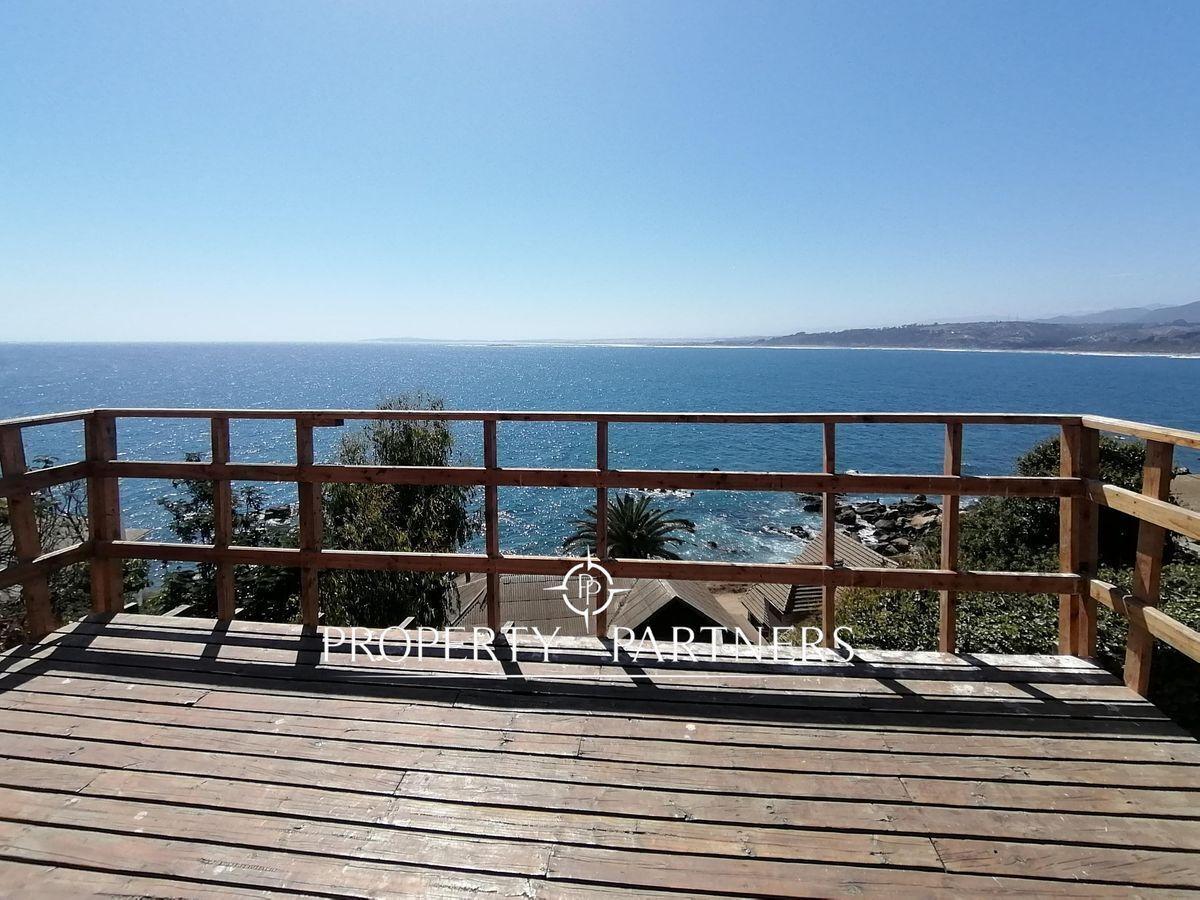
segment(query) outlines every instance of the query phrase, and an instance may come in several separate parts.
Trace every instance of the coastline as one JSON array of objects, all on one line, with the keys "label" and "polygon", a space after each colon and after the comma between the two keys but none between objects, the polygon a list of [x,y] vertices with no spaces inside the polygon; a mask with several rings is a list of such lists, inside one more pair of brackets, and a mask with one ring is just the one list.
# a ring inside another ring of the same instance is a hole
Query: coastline
[{"label": "coastline", "polygon": [[1046,355],[1191,359],[1200,359],[1200,352],[1194,353],[1148,352],[1120,351],[1006,348],[968,348],[897,346],[823,345],[681,345],[672,346],[684,346],[725,349],[802,350],[839,350],[912,351],[959,353],[1035,354]]},{"label": "coastline", "polygon": [[500,347],[506,346],[589,347],[634,349],[777,350],[840,350],[891,351],[957,353],[1029,354],[1044,355],[1184,359],[1200,359],[1200,353],[1185,353],[1044,349],[1000,348],[954,348],[903,346],[811,345],[720,344],[713,343],[557,340],[502,341],[430,340],[412,341],[370,339],[361,343],[440,345],[449,346]]},{"label": "coastline", "polygon": [[367,339],[363,341],[345,343],[359,343],[477,347],[539,347],[591,347],[633,349],[780,350],[849,350],[960,353],[1028,354],[1078,356],[1189,359],[1200,359],[1200,352],[1190,353],[1047,349],[946,347],[834,345],[775,345],[719,343],[683,341],[650,341],[540,340],[491,340]]}]

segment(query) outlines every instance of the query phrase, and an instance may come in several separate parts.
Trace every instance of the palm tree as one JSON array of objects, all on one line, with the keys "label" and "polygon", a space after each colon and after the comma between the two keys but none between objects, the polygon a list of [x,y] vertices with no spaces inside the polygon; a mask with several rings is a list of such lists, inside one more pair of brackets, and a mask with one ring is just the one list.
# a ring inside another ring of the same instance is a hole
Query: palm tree
[{"label": "palm tree", "polygon": [[[638,559],[681,559],[671,548],[684,542],[677,532],[694,532],[695,522],[681,518],[673,518],[674,509],[657,508],[647,494],[638,498],[624,493],[609,500],[607,528],[609,553],[612,557]],[[597,547],[596,506],[586,509],[584,518],[574,522],[575,530],[565,539],[564,546],[567,551]]]}]

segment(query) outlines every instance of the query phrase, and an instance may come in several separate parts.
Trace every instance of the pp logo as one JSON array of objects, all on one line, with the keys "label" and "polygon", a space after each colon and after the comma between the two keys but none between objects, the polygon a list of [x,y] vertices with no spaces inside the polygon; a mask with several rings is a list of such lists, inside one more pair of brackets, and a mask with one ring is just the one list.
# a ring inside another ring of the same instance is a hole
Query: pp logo
[{"label": "pp logo", "polygon": [[607,610],[616,595],[630,590],[612,587],[613,579],[607,570],[591,557],[589,547],[585,561],[574,566],[566,572],[560,585],[544,589],[561,593],[565,605],[573,612],[583,617],[585,629],[590,634],[592,629],[590,618]]}]

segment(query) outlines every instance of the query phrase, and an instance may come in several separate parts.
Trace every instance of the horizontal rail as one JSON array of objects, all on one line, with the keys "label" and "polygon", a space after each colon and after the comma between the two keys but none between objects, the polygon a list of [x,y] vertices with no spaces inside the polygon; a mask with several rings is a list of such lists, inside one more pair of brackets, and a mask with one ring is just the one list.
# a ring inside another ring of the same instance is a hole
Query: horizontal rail
[{"label": "horizontal rail", "polygon": [[1101,431],[1121,434],[1147,440],[1151,440],[1200,450],[1200,433],[1181,429],[1135,422],[1119,419],[1099,416],[1083,415],[1082,424],[1086,427]]},{"label": "horizontal rail", "polygon": [[92,555],[92,545],[90,541],[83,541],[41,555],[27,563],[13,565],[0,569],[0,589],[4,589],[24,582],[36,577],[45,577],[61,568],[72,564],[89,560]]},{"label": "horizontal rail", "polygon": [[1200,541],[1200,513],[1124,488],[1090,479],[1087,483],[1087,495],[1096,503],[1131,515],[1141,520]]},{"label": "horizontal rail", "polygon": [[[744,563],[730,563],[677,560],[610,559],[604,566],[614,577],[868,587],[920,590],[950,589],[968,592],[1054,593],[1081,589],[1081,577],[1068,573],[1018,573]],[[97,543],[97,555],[110,558],[164,560],[200,563],[230,562],[234,564],[388,571],[424,571],[551,575],[561,575],[580,562],[580,557],[525,556],[521,555],[492,557],[481,554],[333,550],[303,551],[299,549],[235,546],[221,548],[205,544],[129,541]]]},{"label": "horizontal rail", "polygon": [[410,420],[543,422],[705,424],[933,424],[957,423],[981,425],[1033,425],[1054,426],[1082,424],[1082,417],[1077,414],[926,412],[658,412],[602,411],[422,410],[328,410],[142,408],[105,408],[94,411],[114,418],[203,418],[312,420],[316,425],[329,424],[348,419],[371,420]]},{"label": "horizontal rail", "polygon": [[25,492],[32,493],[50,487],[86,478],[90,472],[90,464],[85,461],[33,469],[23,474],[0,478],[0,498],[9,498]]},{"label": "horizontal rail", "polygon": [[95,411],[87,408],[87,410],[78,410],[5,419],[0,419],[0,428],[11,427],[24,428],[55,424],[74,421],[83,421]]},{"label": "horizontal rail", "polygon": [[1200,633],[1178,621],[1155,607],[1146,604],[1112,584],[1093,579],[1090,583],[1090,597],[1126,618],[1134,625],[1142,627],[1151,634],[1196,661],[1200,663]]},{"label": "horizontal rail", "polygon": [[739,413],[596,411],[420,410],[360,410],[138,408],[101,408],[0,419],[0,427],[30,427],[84,420],[96,411],[117,418],[154,418],[311,419],[317,424],[340,424],[340,420],[402,420],[649,423],[704,424],[913,424],[1030,425],[1058,426],[1076,425],[1200,450],[1200,432],[1095,415],[1056,413],[869,412]]},{"label": "horizontal rail", "polygon": [[1049,477],[741,472],[535,468],[353,466],[318,465],[305,467],[288,464],[218,464],[198,462],[164,462],[127,460],[98,464],[94,469],[101,477],[375,484],[496,486],[501,487],[569,487],[586,488],[704,490],[910,494],[924,493],[976,496],[1081,496],[1085,488],[1081,479]]}]

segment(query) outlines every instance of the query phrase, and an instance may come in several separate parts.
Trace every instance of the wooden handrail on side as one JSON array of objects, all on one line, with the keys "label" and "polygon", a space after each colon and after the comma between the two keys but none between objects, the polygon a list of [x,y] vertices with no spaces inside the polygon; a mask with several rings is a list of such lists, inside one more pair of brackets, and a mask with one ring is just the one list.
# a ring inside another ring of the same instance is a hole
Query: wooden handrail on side
[{"label": "wooden handrail on side", "polygon": [[1131,596],[1120,595],[1113,586],[1092,580],[1090,595],[1129,620],[1124,673],[1126,685],[1145,697],[1149,688],[1153,641],[1156,637],[1196,660],[1196,632],[1156,609],[1161,600],[1161,573],[1167,531],[1200,540],[1200,514],[1169,502],[1175,446],[1200,450],[1200,433],[1098,416],[1083,416],[1083,425],[1098,432],[1110,432],[1145,440],[1146,446],[1141,493],[1093,479],[1087,481],[1087,495],[1096,504],[1128,514],[1139,520],[1139,526]]},{"label": "wooden handrail on side", "polygon": [[[1168,503],[1172,446],[1200,449],[1199,433],[1089,415],[980,413],[733,413],[402,410],[113,409],[91,409],[0,421],[0,497],[8,501],[17,547],[17,564],[0,571],[0,588],[21,585],[30,636],[39,637],[56,627],[45,579],[60,567],[84,561],[90,563],[93,609],[102,613],[122,609],[121,562],[127,558],[215,564],[218,618],[235,616],[234,565],[286,565],[301,569],[301,618],[306,627],[318,624],[319,572],[332,569],[479,572],[487,578],[488,621],[500,627],[499,588],[502,574],[561,574],[578,561],[574,557],[506,555],[501,551],[499,501],[500,487],[571,487],[595,489],[601,534],[596,553],[615,577],[820,585],[824,589],[823,626],[832,634],[835,589],[852,586],[939,591],[939,650],[955,652],[957,596],[965,592],[1051,593],[1060,595],[1060,652],[1084,656],[1093,654],[1098,601],[1131,621],[1126,682],[1144,695],[1148,683],[1151,640],[1157,638],[1200,660],[1200,635],[1157,610],[1164,535],[1168,529],[1200,540],[1200,514]],[[944,511],[940,569],[866,568],[841,565],[830,539],[821,565],[799,565],[615,559],[608,554],[605,523],[609,490],[670,489],[820,493],[828,538],[838,495],[849,494],[942,494]],[[323,547],[320,492],[325,483],[483,486],[484,490],[484,554],[353,551]],[[814,425],[823,429],[823,472],[621,470],[609,467],[609,431],[611,424]],[[962,496],[1051,497],[1060,500],[1060,573],[966,571],[958,568],[958,499]],[[484,465],[436,467],[320,465],[313,456],[313,430],[356,420],[432,420],[482,423]],[[122,541],[119,484],[121,478],[175,478],[208,480],[214,483],[214,544]],[[942,425],[946,429],[944,461],[941,474],[852,474],[837,471],[835,449],[838,424]],[[1057,477],[963,476],[962,445],[965,426],[1050,425],[1060,430],[1063,463]],[[300,540],[296,549],[233,546],[231,484],[234,480],[295,482],[300,498]],[[590,422],[596,427],[596,465],[588,469],[500,467],[500,424],[507,422]],[[118,460],[117,421],[130,418],[200,418],[211,422],[212,462]],[[88,482],[89,540],[70,547],[44,553],[37,539],[32,498],[37,491],[80,478]],[[1132,596],[1095,579],[1098,506],[1117,509],[1142,521]],[[236,463],[230,460],[229,427],[233,419],[290,420],[296,425],[296,464]],[[1103,430],[1148,441],[1142,493],[1102,483],[1098,478],[1097,437]],[[73,421],[85,423],[85,460],[28,471],[22,429]]]}]

